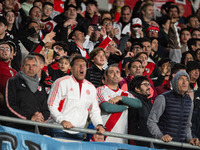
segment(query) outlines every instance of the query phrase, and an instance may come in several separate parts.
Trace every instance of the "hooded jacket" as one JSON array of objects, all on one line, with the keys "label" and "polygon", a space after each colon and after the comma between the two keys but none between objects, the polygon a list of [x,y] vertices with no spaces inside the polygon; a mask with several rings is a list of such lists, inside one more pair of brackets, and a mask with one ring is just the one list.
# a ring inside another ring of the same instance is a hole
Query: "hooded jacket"
[{"label": "hooded jacket", "polygon": [[148,119],[147,121],[147,125],[151,134],[157,138],[160,138],[166,134],[169,134],[173,139],[171,140],[175,141],[184,142],[188,141],[192,139],[191,130],[191,120],[193,107],[193,103],[191,99],[186,93],[183,95],[179,94],[178,89],[178,81],[181,76],[186,76],[190,81],[189,75],[184,71],[179,71],[174,77],[172,80],[172,84],[173,90],[171,90],[162,94],[157,97],[154,103]]}]

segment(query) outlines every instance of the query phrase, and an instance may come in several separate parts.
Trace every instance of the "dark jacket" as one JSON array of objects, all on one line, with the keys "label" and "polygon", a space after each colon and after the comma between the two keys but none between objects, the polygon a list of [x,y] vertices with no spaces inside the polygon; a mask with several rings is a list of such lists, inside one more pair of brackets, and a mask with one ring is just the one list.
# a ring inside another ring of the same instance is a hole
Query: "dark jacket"
[{"label": "dark jacket", "polygon": [[23,79],[18,77],[18,75],[16,75],[16,76],[9,79],[6,86],[5,93],[5,99],[7,110],[8,115],[13,117],[17,117],[30,120],[31,118],[35,113],[36,112],[41,112],[44,117],[45,122],[49,117],[50,115],[47,104],[47,96],[46,92],[44,88],[40,83],[37,90],[34,94],[32,91],[31,91]]},{"label": "dark jacket", "polygon": [[92,83],[96,88],[100,86],[102,86],[102,81],[101,83],[104,72],[104,70],[101,70],[94,64],[93,63],[91,67],[87,69],[86,79]]},{"label": "dark jacket", "polygon": [[185,76],[189,79],[187,80],[190,81],[189,75],[184,71],[179,71],[174,77],[172,80],[172,84],[173,90],[171,90],[158,96],[155,101],[147,121],[147,125],[149,130],[154,137],[159,139],[165,135],[165,134],[169,134],[173,139],[172,138],[173,141],[184,142],[188,142],[192,139],[191,130],[191,122],[193,106],[193,103],[191,99],[186,93],[184,94],[179,94],[178,89],[178,81],[181,76]]},{"label": "dark jacket", "polygon": [[[152,106],[151,100],[146,97],[146,96],[130,91],[136,98],[140,99],[142,103],[142,107],[138,109],[133,108],[129,108],[128,115],[128,129],[130,134],[142,136],[148,137],[152,137],[152,136],[147,127],[146,123],[151,110]],[[136,145],[145,146],[150,146],[149,143],[142,142],[136,141],[135,140]]]}]

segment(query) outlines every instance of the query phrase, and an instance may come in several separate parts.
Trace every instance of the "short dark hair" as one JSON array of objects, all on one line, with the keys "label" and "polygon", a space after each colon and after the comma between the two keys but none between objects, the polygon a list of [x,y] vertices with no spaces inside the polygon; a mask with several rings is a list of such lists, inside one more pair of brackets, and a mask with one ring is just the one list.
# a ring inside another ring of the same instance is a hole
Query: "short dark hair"
[{"label": "short dark hair", "polygon": [[97,1],[93,0],[87,0],[86,4],[85,2],[86,6],[89,4],[94,4],[97,8],[98,4]]},{"label": "short dark hair", "polygon": [[152,6],[154,5],[150,3],[146,3],[141,7],[141,11],[145,11],[147,7]]},{"label": "short dark hair", "polygon": [[33,7],[35,4],[35,3],[39,2],[43,4],[43,1],[41,0],[35,0],[33,3]]},{"label": "short dark hair", "polygon": [[103,51],[105,55],[105,52],[103,48],[99,47],[98,47],[94,49],[90,52],[89,56],[90,60],[90,61],[101,51]]},{"label": "short dark hair", "polygon": [[126,5],[124,5],[121,10],[121,13],[127,9],[127,7],[130,11],[131,13],[132,10],[130,6]]},{"label": "short dark hair", "polygon": [[167,13],[169,13],[170,9],[176,8],[179,15],[180,10],[179,12],[179,9],[177,5],[169,5],[168,10],[167,8]]},{"label": "short dark hair", "polygon": [[67,59],[65,60],[69,61],[70,64],[70,57],[68,56],[62,56],[61,58],[60,56],[59,62],[64,59]]},{"label": "short dark hair", "polygon": [[116,67],[120,70],[118,66],[118,64],[114,63],[116,64],[112,64],[110,65],[105,69],[104,74],[105,75],[107,76],[108,74],[108,70],[113,67]]},{"label": "short dark hair", "polygon": [[43,62],[41,63],[45,64],[45,58],[42,54],[34,52],[30,53],[30,55],[31,55],[40,57],[39,58],[40,62]]},{"label": "short dark hair", "polygon": [[137,59],[135,59],[129,63],[128,66],[129,71],[132,65],[132,63],[137,62],[141,63],[141,64],[143,63],[139,60]]},{"label": "short dark hair", "polygon": [[10,40],[6,41],[10,47],[12,46],[14,50],[14,52],[18,52],[17,51],[16,43]]},{"label": "short dark hair", "polygon": [[30,9],[29,14],[30,17],[32,11],[33,11],[34,8],[38,8],[40,11],[41,13],[41,9],[39,7],[35,6],[34,6]]},{"label": "short dark hair", "polygon": [[145,37],[141,39],[141,44],[144,42],[149,42],[151,45],[151,40],[147,37]]},{"label": "short dark hair", "polygon": [[148,78],[145,76],[137,76],[135,77],[130,81],[128,89],[130,90],[128,91],[132,91],[135,92],[135,88],[140,88],[141,85],[143,81],[148,81],[149,82]]},{"label": "short dark hair", "polygon": [[187,31],[191,34],[189,29],[188,28],[185,28],[181,29],[180,33],[180,37],[182,35],[183,31]]},{"label": "short dark hair", "polygon": [[12,49],[11,48],[11,44],[10,46],[9,42],[5,41],[1,41],[3,42],[0,42],[0,45],[5,44],[7,44],[10,48],[10,52]]},{"label": "short dark hair", "polygon": [[70,63],[70,66],[73,67],[74,66],[74,62],[78,59],[80,59],[84,60],[87,65],[87,59],[84,57],[80,55],[75,55],[77,56],[73,57]]},{"label": "short dark hair", "polygon": [[187,21],[188,24],[190,20],[192,18],[197,18],[197,19],[199,18],[195,15],[192,15],[188,16],[186,21]]},{"label": "short dark hair", "polygon": [[68,44],[62,41],[59,41],[55,42],[52,46],[52,48],[57,45],[63,48],[63,50],[69,54],[70,50],[69,52],[69,48]]},{"label": "short dark hair", "polygon": [[148,54],[145,52],[140,52],[136,54],[135,59],[137,59],[141,54],[145,54],[148,58]]},{"label": "short dark hair", "polygon": [[7,25],[7,21],[5,17],[4,16],[0,16],[0,23],[3,23],[6,27]]},{"label": "short dark hair", "polygon": [[174,64],[174,65],[171,69],[171,77],[172,79],[172,74],[175,74],[182,69],[185,69],[186,71],[186,66],[182,64],[178,63]]},{"label": "short dark hair", "polygon": [[53,4],[49,2],[45,2],[43,5],[43,9],[46,5],[50,5],[53,9],[54,8],[54,4]]},{"label": "short dark hair", "polygon": [[28,60],[33,60],[34,59],[35,60],[37,65],[38,65],[38,63],[36,57],[32,55],[27,55],[22,61],[22,65],[23,67],[27,59]]},{"label": "short dark hair", "polygon": [[196,38],[190,38],[187,42],[187,43],[189,50],[192,50],[192,47],[190,46],[195,45],[196,47],[197,41],[200,41],[200,39]]}]

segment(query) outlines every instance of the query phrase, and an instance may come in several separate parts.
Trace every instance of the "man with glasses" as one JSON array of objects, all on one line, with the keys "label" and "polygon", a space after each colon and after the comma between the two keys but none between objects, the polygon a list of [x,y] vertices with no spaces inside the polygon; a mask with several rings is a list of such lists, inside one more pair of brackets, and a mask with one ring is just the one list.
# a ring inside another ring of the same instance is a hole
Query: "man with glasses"
[{"label": "man with glasses", "polygon": [[[139,99],[140,99],[142,103],[142,107],[138,109],[132,108],[129,109],[128,120],[128,125],[129,133],[135,135],[143,136],[147,137],[151,137],[151,135],[147,127],[146,123],[152,107],[151,99],[147,98],[150,96],[150,90],[151,86],[147,77],[143,76],[136,76],[131,80],[130,85],[129,92]],[[145,146],[150,146],[150,144],[148,143],[136,141],[135,142],[136,145]]]},{"label": "man with glasses", "polygon": [[4,87],[8,79],[16,75],[17,72],[12,68],[11,68],[10,64],[11,62],[10,58],[11,54],[11,49],[10,45],[6,42],[1,42],[0,45],[0,71],[1,69],[0,74],[0,95],[3,95]]}]

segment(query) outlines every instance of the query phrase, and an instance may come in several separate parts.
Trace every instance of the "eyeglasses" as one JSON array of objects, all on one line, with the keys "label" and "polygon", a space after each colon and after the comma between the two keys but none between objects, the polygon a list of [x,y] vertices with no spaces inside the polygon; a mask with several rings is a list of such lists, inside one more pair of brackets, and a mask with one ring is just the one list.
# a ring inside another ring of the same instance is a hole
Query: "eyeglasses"
[{"label": "eyeglasses", "polygon": [[10,51],[10,48],[8,47],[0,47],[0,50],[3,51]]},{"label": "eyeglasses", "polygon": [[145,87],[151,86],[151,84],[149,83],[142,83],[141,85],[147,86]]},{"label": "eyeglasses", "polygon": [[142,50],[142,48],[140,47],[134,47],[131,49],[138,51],[138,50]]},{"label": "eyeglasses", "polygon": [[108,23],[106,22],[102,24],[106,26],[107,25],[113,26],[112,25],[112,23]]},{"label": "eyeglasses", "polygon": [[158,31],[156,30],[149,30],[149,32],[154,32],[158,33]]}]

